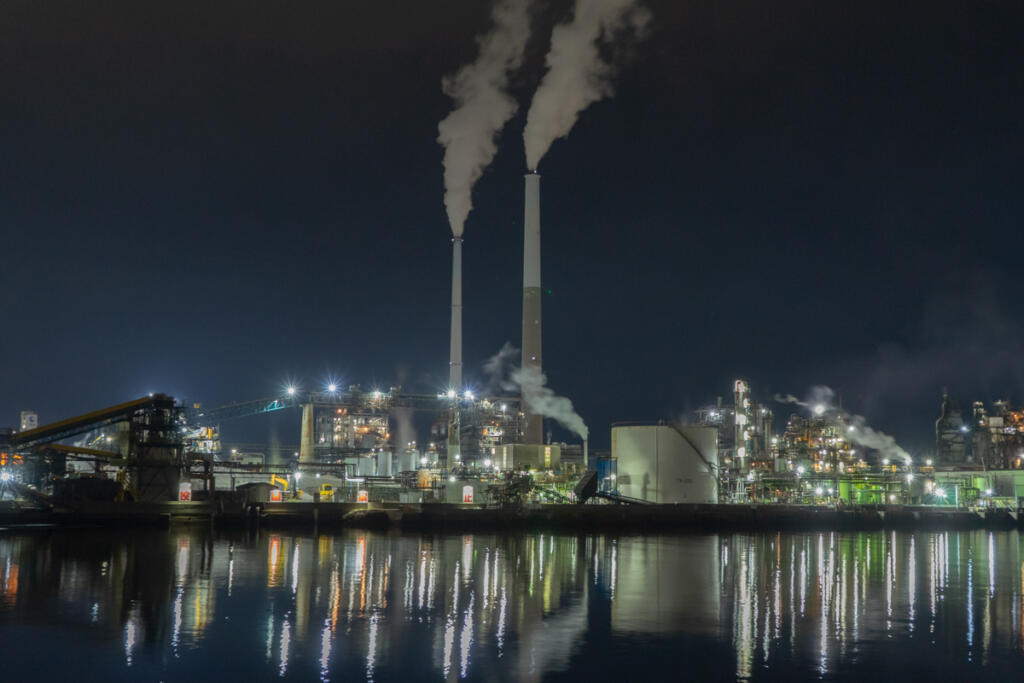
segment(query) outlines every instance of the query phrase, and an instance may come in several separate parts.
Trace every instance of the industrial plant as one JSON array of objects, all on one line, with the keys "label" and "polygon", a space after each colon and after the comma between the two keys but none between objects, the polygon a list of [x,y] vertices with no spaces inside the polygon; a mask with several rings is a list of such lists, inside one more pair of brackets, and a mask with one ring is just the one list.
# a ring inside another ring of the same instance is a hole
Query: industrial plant
[{"label": "industrial plant", "polygon": [[[743,379],[734,380],[730,393],[678,420],[612,424],[610,434],[611,452],[589,453],[587,428],[570,403],[544,386],[542,355],[540,174],[531,170],[524,177],[523,281],[520,361],[504,384],[513,390],[480,397],[466,386],[463,375],[462,236],[453,236],[449,385],[435,394],[411,393],[398,386],[371,390],[329,382],[322,391],[306,391],[287,386],[279,395],[212,408],[159,393],[56,422],[41,421],[33,411],[23,411],[19,426],[0,432],[0,497],[18,510],[79,510],[90,505],[175,502],[179,514],[194,502],[264,512],[276,505],[418,506],[442,503],[468,508],[556,504],[647,506],[680,505],[781,505],[813,508],[901,506],[1018,510],[1024,491],[1024,410],[999,400],[990,406],[975,401],[966,415],[946,392],[941,396],[932,452],[911,456],[887,436],[832,401],[805,402],[789,396],[765,400]],[[290,446],[223,442],[220,428],[233,420],[290,410],[299,424],[299,443]],[[545,439],[545,419],[558,422],[580,437],[571,443]],[[426,439],[408,428],[412,415],[428,413],[431,426]],[[782,423],[771,406],[795,407]]]}]

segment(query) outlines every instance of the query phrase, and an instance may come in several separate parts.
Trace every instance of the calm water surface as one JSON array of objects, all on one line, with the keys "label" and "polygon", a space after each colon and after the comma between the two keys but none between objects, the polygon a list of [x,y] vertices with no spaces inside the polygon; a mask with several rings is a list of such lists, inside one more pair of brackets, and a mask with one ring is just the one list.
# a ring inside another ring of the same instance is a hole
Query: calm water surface
[{"label": "calm water surface", "polygon": [[1024,539],[1015,532],[750,534],[696,536],[480,535],[433,536],[350,532],[318,536],[284,533],[223,535],[189,530],[163,532],[21,531],[0,531],[0,646],[3,680],[324,680],[608,680],[852,679],[911,680],[924,676],[1019,680],[1024,669]]}]

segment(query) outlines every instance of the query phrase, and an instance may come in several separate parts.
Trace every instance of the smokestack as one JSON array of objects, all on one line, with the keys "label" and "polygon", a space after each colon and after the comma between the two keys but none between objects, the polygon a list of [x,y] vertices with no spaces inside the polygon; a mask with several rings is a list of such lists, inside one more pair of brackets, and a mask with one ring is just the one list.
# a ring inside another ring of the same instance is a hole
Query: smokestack
[{"label": "smokestack", "polygon": [[453,247],[452,278],[451,320],[450,343],[450,363],[449,388],[457,393],[461,393],[463,381],[462,372],[462,290],[461,286],[462,256],[462,238],[458,236],[452,239]]},{"label": "smokestack", "polygon": [[[535,368],[537,378],[542,374],[541,304],[541,274],[539,188],[540,176],[535,170],[525,175],[524,234],[522,352],[521,366],[524,372],[531,368]],[[541,445],[543,437],[543,424],[541,415],[527,412],[524,430],[524,443]],[[526,404],[524,396],[523,402],[524,408]]]}]

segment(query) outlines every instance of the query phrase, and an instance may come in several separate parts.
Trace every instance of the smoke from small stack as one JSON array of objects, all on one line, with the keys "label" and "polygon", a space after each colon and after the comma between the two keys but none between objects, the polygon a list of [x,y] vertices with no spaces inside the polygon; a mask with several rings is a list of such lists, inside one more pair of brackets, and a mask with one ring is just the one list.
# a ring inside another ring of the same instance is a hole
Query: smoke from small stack
[{"label": "smoke from small stack", "polygon": [[466,219],[472,207],[471,190],[497,152],[496,135],[519,108],[516,102],[507,92],[510,73],[519,68],[530,32],[529,10],[532,0],[500,0],[492,11],[493,26],[489,32],[477,38],[480,50],[476,61],[463,67],[443,80],[443,91],[454,100],[455,108],[438,126],[439,134],[438,141],[445,149],[443,162],[445,191],[444,201],[453,235],[461,238]]},{"label": "smoke from small stack", "polygon": [[821,385],[812,388],[810,401],[803,401],[790,394],[775,394],[774,400],[781,403],[793,404],[810,409],[815,415],[834,414],[849,424],[846,436],[851,442],[863,447],[878,451],[880,455],[891,460],[898,460],[909,463],[912,457],[896,442],[894,437],[871,428],[863,416],[857,415],[832,406],[832,402],[835,392],[827,386]]},{"label": "smoke from small stack", "polygon": [[522,396],[526,410],[553,419],[585,440],[589,438],[589,430],[583,419],[575,410],[570,399],[556,395],[546,384],[546,377],[536,368],[514,366],[514,358],[520,351],[507,342],[498,353],[486,362],[484,369],[490,379],[491,386],[507,391],[518,391]]},{"label": "smoke from small stack", "polygon": [[524,140],[528,169],[535,170],[555,139],[567,136],[583,110],[592,103],[614,95],[611,81],[617,69],[600,57],[600,41],[610,42],[624,31],[640,36],[650,19],[650,13],[635,0],[576,0],[572,22],[554,27],[546,60],[548,70],[534,95],[527,117]]}]

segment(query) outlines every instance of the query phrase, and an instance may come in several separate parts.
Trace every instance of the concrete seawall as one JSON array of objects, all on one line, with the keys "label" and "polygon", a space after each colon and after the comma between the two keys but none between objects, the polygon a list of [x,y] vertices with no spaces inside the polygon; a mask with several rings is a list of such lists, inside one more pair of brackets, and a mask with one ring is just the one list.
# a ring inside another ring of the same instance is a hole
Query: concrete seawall
[{"label": "concrete seawall", "polygon": [[216,502],[166,503],[89,503],[66,509],[40,510],[0,510],[0,525],[39,524],[107,526],[198,524],[221,526],[256,526],[270,528],[397,528],[419,531],[496,531],[545,530],[593,532],[613,531],[646,532],[779,531],[824,530],[847,531],[888,529],[917,530],[1017,529],[1023,526],[1016,510],[969,510],[926,506],[832,507],[786,505],[546,505],[506,508],[451,504],[387,506],[350,503],[271,503],[249,504]]}]

